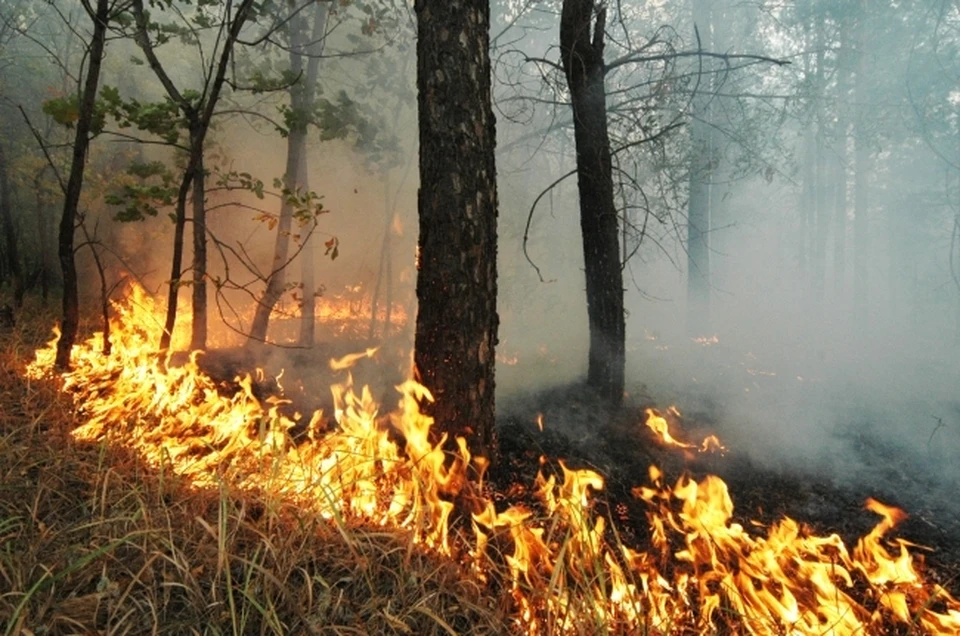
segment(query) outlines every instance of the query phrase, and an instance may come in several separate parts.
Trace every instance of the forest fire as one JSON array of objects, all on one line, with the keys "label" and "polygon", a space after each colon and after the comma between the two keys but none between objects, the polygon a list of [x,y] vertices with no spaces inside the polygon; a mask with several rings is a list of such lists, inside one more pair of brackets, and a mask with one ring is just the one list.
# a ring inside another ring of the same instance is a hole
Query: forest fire
[{"label": "forest fire", "polygon": [[[227,391],[199,370],[196,353],[182,366],[168,366],[155,355],[160,329],[158,306],[136,286],[126,301],[115,305],[112,354],[103,357],[99,336],[74,346],[72,371],[63,375],[63,389],[72,394],[86,423],[74,432],[76,438],[133,446],[153,466],[174,471],[199,486],[215,486],[224,481],[313,511],[334,523],[362,523],[409,531],[415,542],[442,554],[469,561],[481,580],[504,577],[514,603],[516,628],[531,633],[637,632],[650,633],[714,633],[718,628],[753,634],[830,634],[885,633],[900,627],[931,633],[960,633],[960,603],[941,587],[927,581],[915,567],[908,542],[883,538],[906,514],[869,499],[866,507],[882,517],[879,523],[849,551],[838,535],[818,536],[801,523],[785,517],[759,536],[733,521],[733,504],[725,483],[713,475],[697,481],[685,476],[671,486],[657,467],[650,467],[650,485],[634,487],[633,494],[646,503],[651,545],[626,547],[614,523],[596,510],[594,494],[604,489],[604,477],[589,469],[574,470],[561,461],[559,478],[543,467],[535,482],[536,506],[496,504],[474,487],[473,545],[465,545],[451,526],[457,493],[462,492],[471,462],[483,472],[484,460],[470,457],[464,440],[452,461],[429,435],[433,421],[418,410],[419,402],[432,399],[428,389],[410,380],[399,386],[400,402],[395,412],[382,415],[368,388],[356,390],[350,378],[334,388],[336,430],[324,433],[319,428],[321,414],[286,416],[281,413],[282,397],[257,400],[249,377],[237,378],[237,390]],[[663,417],[651,410],[647,422],[667,442],[688,450],[709,448],[674,440]],[[54,343],[40,351],[27,373],[35,378],[51,373],[55,352]]]}]

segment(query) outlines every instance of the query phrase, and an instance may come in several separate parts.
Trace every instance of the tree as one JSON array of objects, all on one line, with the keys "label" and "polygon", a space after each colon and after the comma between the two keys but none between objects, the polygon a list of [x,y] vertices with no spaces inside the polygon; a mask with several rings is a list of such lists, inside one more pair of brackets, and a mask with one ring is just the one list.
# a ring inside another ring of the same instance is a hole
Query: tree
[{"label": "tree", "polygon": [[[691,102],[689,194],[687,210],[687,330],[690,335],[703,335],[709,328],[711,280],[710,245],[711,230],[712,174],[715,161],[715,152],[709,112],[712,99],[711,85],[715,74],[702,72],[704,59],[700,57],[696,85]],[[698,50],[711,50],[713,46],[712,37],[713,25],[712,13],[709,0],[692,0],[693,20]]]},{"label": "tree", "polygon": [[55,364],[57,369],[63,370],[69,368],[71,352],[79,325],[79,294],[74,249],[74,235],[77,218],[77,212],[83,181],[85,161],[89,145],[107,29],[111,13],[111,3],[107,0],[97,0],[96,9],[84,2],[84,6],[93,21],[93,33],[87,55],[88,65],[76,123],[76,132],[70,172],[65,193],[63,209],[59,228],[58,253],[62,272],[63,284],[61,334],[58,340]]},{"label": "tree", "polygon": [[494,404],[495,347],[497,342],[497,194],[495,164],[495,123],[491,103],[491,69],[489,57],[489,3],[485,0],[417,0],[417,72],[420,152],[419,229],[417,295],[419,303],[415,337],[415,364],[421,381],[433,394],[434,402],[422,405],[451,443],[456,436],[467,437],[472,450],[491,458],[495,455]]},{"label": "tree", "polygon": [[605,6],[595,7],[595,0],[564,0],[560,25],[560,43],[561,59],[571,96],[576,147],[581,229],[583,245],[590,340],[587,382],[616,407],[622,402],[625,370],[625,323],[623,299],[623,280],[619,249],[618,211],[614,199],[611,154],[607,125],[605,70],[603,56],[606,14]]},{"label": "tree", "polygon": [[[228,3],[217,26],[219,54],[210,56],[210,68],[205,68],[202,92],[180,90],[157,56],[156,46],[169,41],[168,32],[178,33],[189,40],[198,37],[194,31],[185,32],[173,25],[165,26],[151,20],[144,8],[143,0],[133,0],[133,12],[136,28],[134,38],[171,101],[179,110],[186,122],[189,150],[177,195],[173,255],[166,316],[160,349],[165,352],[169,347],[177,316],[178,296],[182,278],[183,243],[187,216],[187,201],[192,189],[193,219],[193,269],[191,349],[205,349],[207,329],[206,231],[204,145],[226,77],[233,50],[248,19],[252,16],[255,0],[242,0],[234,8]],[[201,13],[197,18],[197,25],[213,26],[216,20]]]},{"label": "tree", "polygon": [[[286,288],[286,268],[289,258],[289,245],[297,200],[294,194],[307,190],[307,156],[306,143],[308,126],[311,122],[322,46],[326,28],[328,1],[316,3],[312,33],[308,35],[306,21],[299,8],[291,6],[291,15],[286,27],[289,43],[290,74],[297,79],[289,87],[290,107],[285,111],[287,131],[287,152],[283,187],[286,193],[283,197],[277,223],[277,233],[272,264],[263,295],[258,299],[248,342],[265,342],[271,312]],[[304,264],[303,299],[303,320],[301,326],[300,345],[307,346],[313,345],[314,311],[313,254],[308,245],[303,251]]]}]

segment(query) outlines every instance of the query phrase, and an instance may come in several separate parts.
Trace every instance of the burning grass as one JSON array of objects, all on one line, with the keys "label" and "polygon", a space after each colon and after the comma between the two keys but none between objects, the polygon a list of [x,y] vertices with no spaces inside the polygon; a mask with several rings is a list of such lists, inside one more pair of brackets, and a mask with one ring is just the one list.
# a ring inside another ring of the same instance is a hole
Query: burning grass
[{"label": "burning grass", "polygon": [[499,633],[505,619],[496,601],[452,562],[415,547],[408,532],[336,523],[266,492],[241,491],[222,478],[209,487],[199,487],[181,474],[147,465],[138,453],[112,440],[81,441],[72,434],[83,424],[74,414],[74,403],[50,381],[23,380],[24,355],[31,349],[23,334],[8,335],[0,354],[0,620],[5,634],[128,633],[372,633],[446,634],[467,632]]},{"label": "burning grass", "polygon": [[[13,592],[2,597],[12,628],[57,625],[56,607],[78,598],[95,608],[64,623],[90,630],[123,631],[129,625],[210,626],[210,631],[288,633],[343,625],[343,631],[415,633],[509,631],[549,633],[750,633],[755,634],[960,633],[960,603],[915,571],[907,542],[887,543],[884,536],[903,513],[874,505],[882,520],[849,552],[837,535],[820,536],[788,518],[761,531],[749,531],[732,520],[733,505],[723,480],[681,478],[672,486],[656,468],[634,494],[646,504],[651,545],[626,546],[615,523],[594,506],[605,479],[592,470],[541,471],[535,482],[533,503],[504,502],[480,484],[466,485],[466,466],[473,461],[462,442],[455,458],[446,457],[417,406],[430,392],[411,381],[400,386],[400,407],[385,416],[366,390],[355,392],[349,380],[334,388],[336,430],[321,433],[315,426],[318,416],[282,415],[279,397],[262,403],[253,395],[249,378],[237,378],[237,390],[227,393],[199,370],[195,357],[180,367],[168,366],[153,353],[160,332],[152,300],[135,288],[127,302],[118,306],[113,355],[103,358],[96,337],[76,347],[74,371],[60,378],[63,390],[73,395],[81,422],[61,424],[48,458],[62,457],[63,464],[48,479],[77,474],[77,505],[67,509],[62,486],[47,484],[26,500],[36,502],[51,496],[50,521],[31,512],[14,516],[7,535],[38,555],[33,561],[4,560]],[[61,403],[49,387],[52,347],[39,350],[22,390],[49,392],[39,402]],[[46,440],[29,417],[8,439]],[[453,502],[467,499],[476,510],[455,510]],[[70,509],[77,522],[56,519]],[[290,433],[295,427],[306,431],[300,439]],[[3,483],[16,482],[16,467]]]}]

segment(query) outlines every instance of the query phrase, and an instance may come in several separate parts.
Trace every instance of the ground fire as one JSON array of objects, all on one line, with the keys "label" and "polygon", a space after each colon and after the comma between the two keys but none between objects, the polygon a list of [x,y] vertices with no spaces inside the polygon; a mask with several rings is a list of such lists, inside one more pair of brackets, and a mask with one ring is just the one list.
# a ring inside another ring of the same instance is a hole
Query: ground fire
[{"label": "ground fire", "polygon": [[[513,601],[514,631],[533,633],[698,633],[801,634],[960,633],[960,601],[924,577],[908,540],[884,538],[906,513],[869,499],[865,506],[880,517],[874,529],[849,549],[838,535],[818,536],[801,522],[788,518],[752,531],[733,521],[733,503],[724,481],[711,475],[698,481],[684,475],[671,484],[658,467],[649,467],[649,484],[636,484],[632,493],[646,504],[651,540],[649,545],[625,545],[613,520],[600,514],[595,504],[606,481],[590,469],[573,469],[561,460],[559,475],[543,470],[534,483],[535,505],[490,496],[482,483],[465,488],[468,466],[475,464],[483,476],[484,460],[470,456],[464,439],[453,459],[443,453],[444,441],[430,438],[431,420],[419,411],[418,402],[431,399],[429,389],[409,380],[399,386],[398,408],[383,414],[367,388],[357,389],[349,376],[333,388],[336,426],[320,431],[321,413],[283,415],[284,396],[257,399],[249,376],[237,378],[234,391],[227,391],[199,369],[197,352],[181,366],[168,365],[155,354],[161,328],[160,309],[144,291],[133,286],[125,302],[115,304],[111,355],[103,356],[99,336],[75,346],[72,370],[62,376],[62,389],[72,395],[85,424],[73,432],[75,438],[134,447],[149,465],[187,477],[198,487],[214,487],[225,481],[250,492],[265,492],[328,519],[372,525],[407,533],[423,548],[462,562],[465,572],[488,585],[508,586]],[[715,437],[700,444],[676,441],[662,415],[649,410],[646,425],[658,432],[664,443],[692,451],[724,450]],[[56,344],[49,344],[27,370],[32,379],[51,374]],[[474,511],[456,510],[454,494],[470,492]],[[456,518],[468,520],[469,532],[454,531]],[[350,358],[333,363],[349,372]]]}]

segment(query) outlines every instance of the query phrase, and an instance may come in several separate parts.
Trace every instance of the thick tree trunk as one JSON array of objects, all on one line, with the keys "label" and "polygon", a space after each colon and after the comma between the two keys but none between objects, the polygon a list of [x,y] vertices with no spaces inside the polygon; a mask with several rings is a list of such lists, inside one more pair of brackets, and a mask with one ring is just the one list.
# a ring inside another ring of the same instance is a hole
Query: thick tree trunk
[{"label": "thick tree trunk", "polygon": [[9,275],[14,298],[14,306],[17,310],[22,306],[25,289],[16,234],[16,227],[13,219],[11,191],[9,181],[9,166],[4,148],[0,144],[0,220],[2,220],[4,243],[4,252],[7,274]]},{"label": "thick tree trunk", "polygon": [[[708,72],[700,75],[696,82],[696,94],[691,101],[689,194],[687,216],[687,332],[693,336],[704,335],[710,330],[711,250],[710,242],[711,216],[711,185],[714,166],[714,152],[712,141],[712,132],[709,125],[713,75]],[[706,0],[693,0],[693,19],[699,39],[698,44],[704,50],[712,47],[712,27],[711,12]]]},{"label": "thick tree trunk", "polygon": [[58,370],[69,368],[71,351],[75,340],[79,324],[79,308],[78,285],[74,249],[74,233],[81,190],[86,156],[89,145],[89,138],[104,49],[110,0],[97,0],[96,11],[93,17],[94,29],[88,53],[88,67],[77,121],[71,168],[64,199],[64,206],[59,229],[58,252],[63,278],[63,287],[61,335],[58,341],[55,365]]},{"label": "thick tree trunk", "polygon": [[616,407],[622,403],[625,368],[625,326],[622,271],[619,250],[618,214],[613,193],[612,167],[607,122],[603,53],[606,8],[600,8],[594,21],[594,0],[564,0],[560,28],[561,58],[571,95],[575,133],[581,228],[584,256],[590,341],[587,384]]},{"label": "thick tree trunk", "polygon": [[447,434],[450,447],[456,437],[466,437],[471,450],[493,460],[496,454],[494,377],[498,322],[497,307],[497,194],[495,164],[495,122],[491,104],[491,69],[489,57],[489,2],[485,0],[415,0],[418,19],[417,63],[420,155],[419,228],[415,363],[421,382],[432,392],[435,402],[421,406],[435,421],[435,431]]}]

